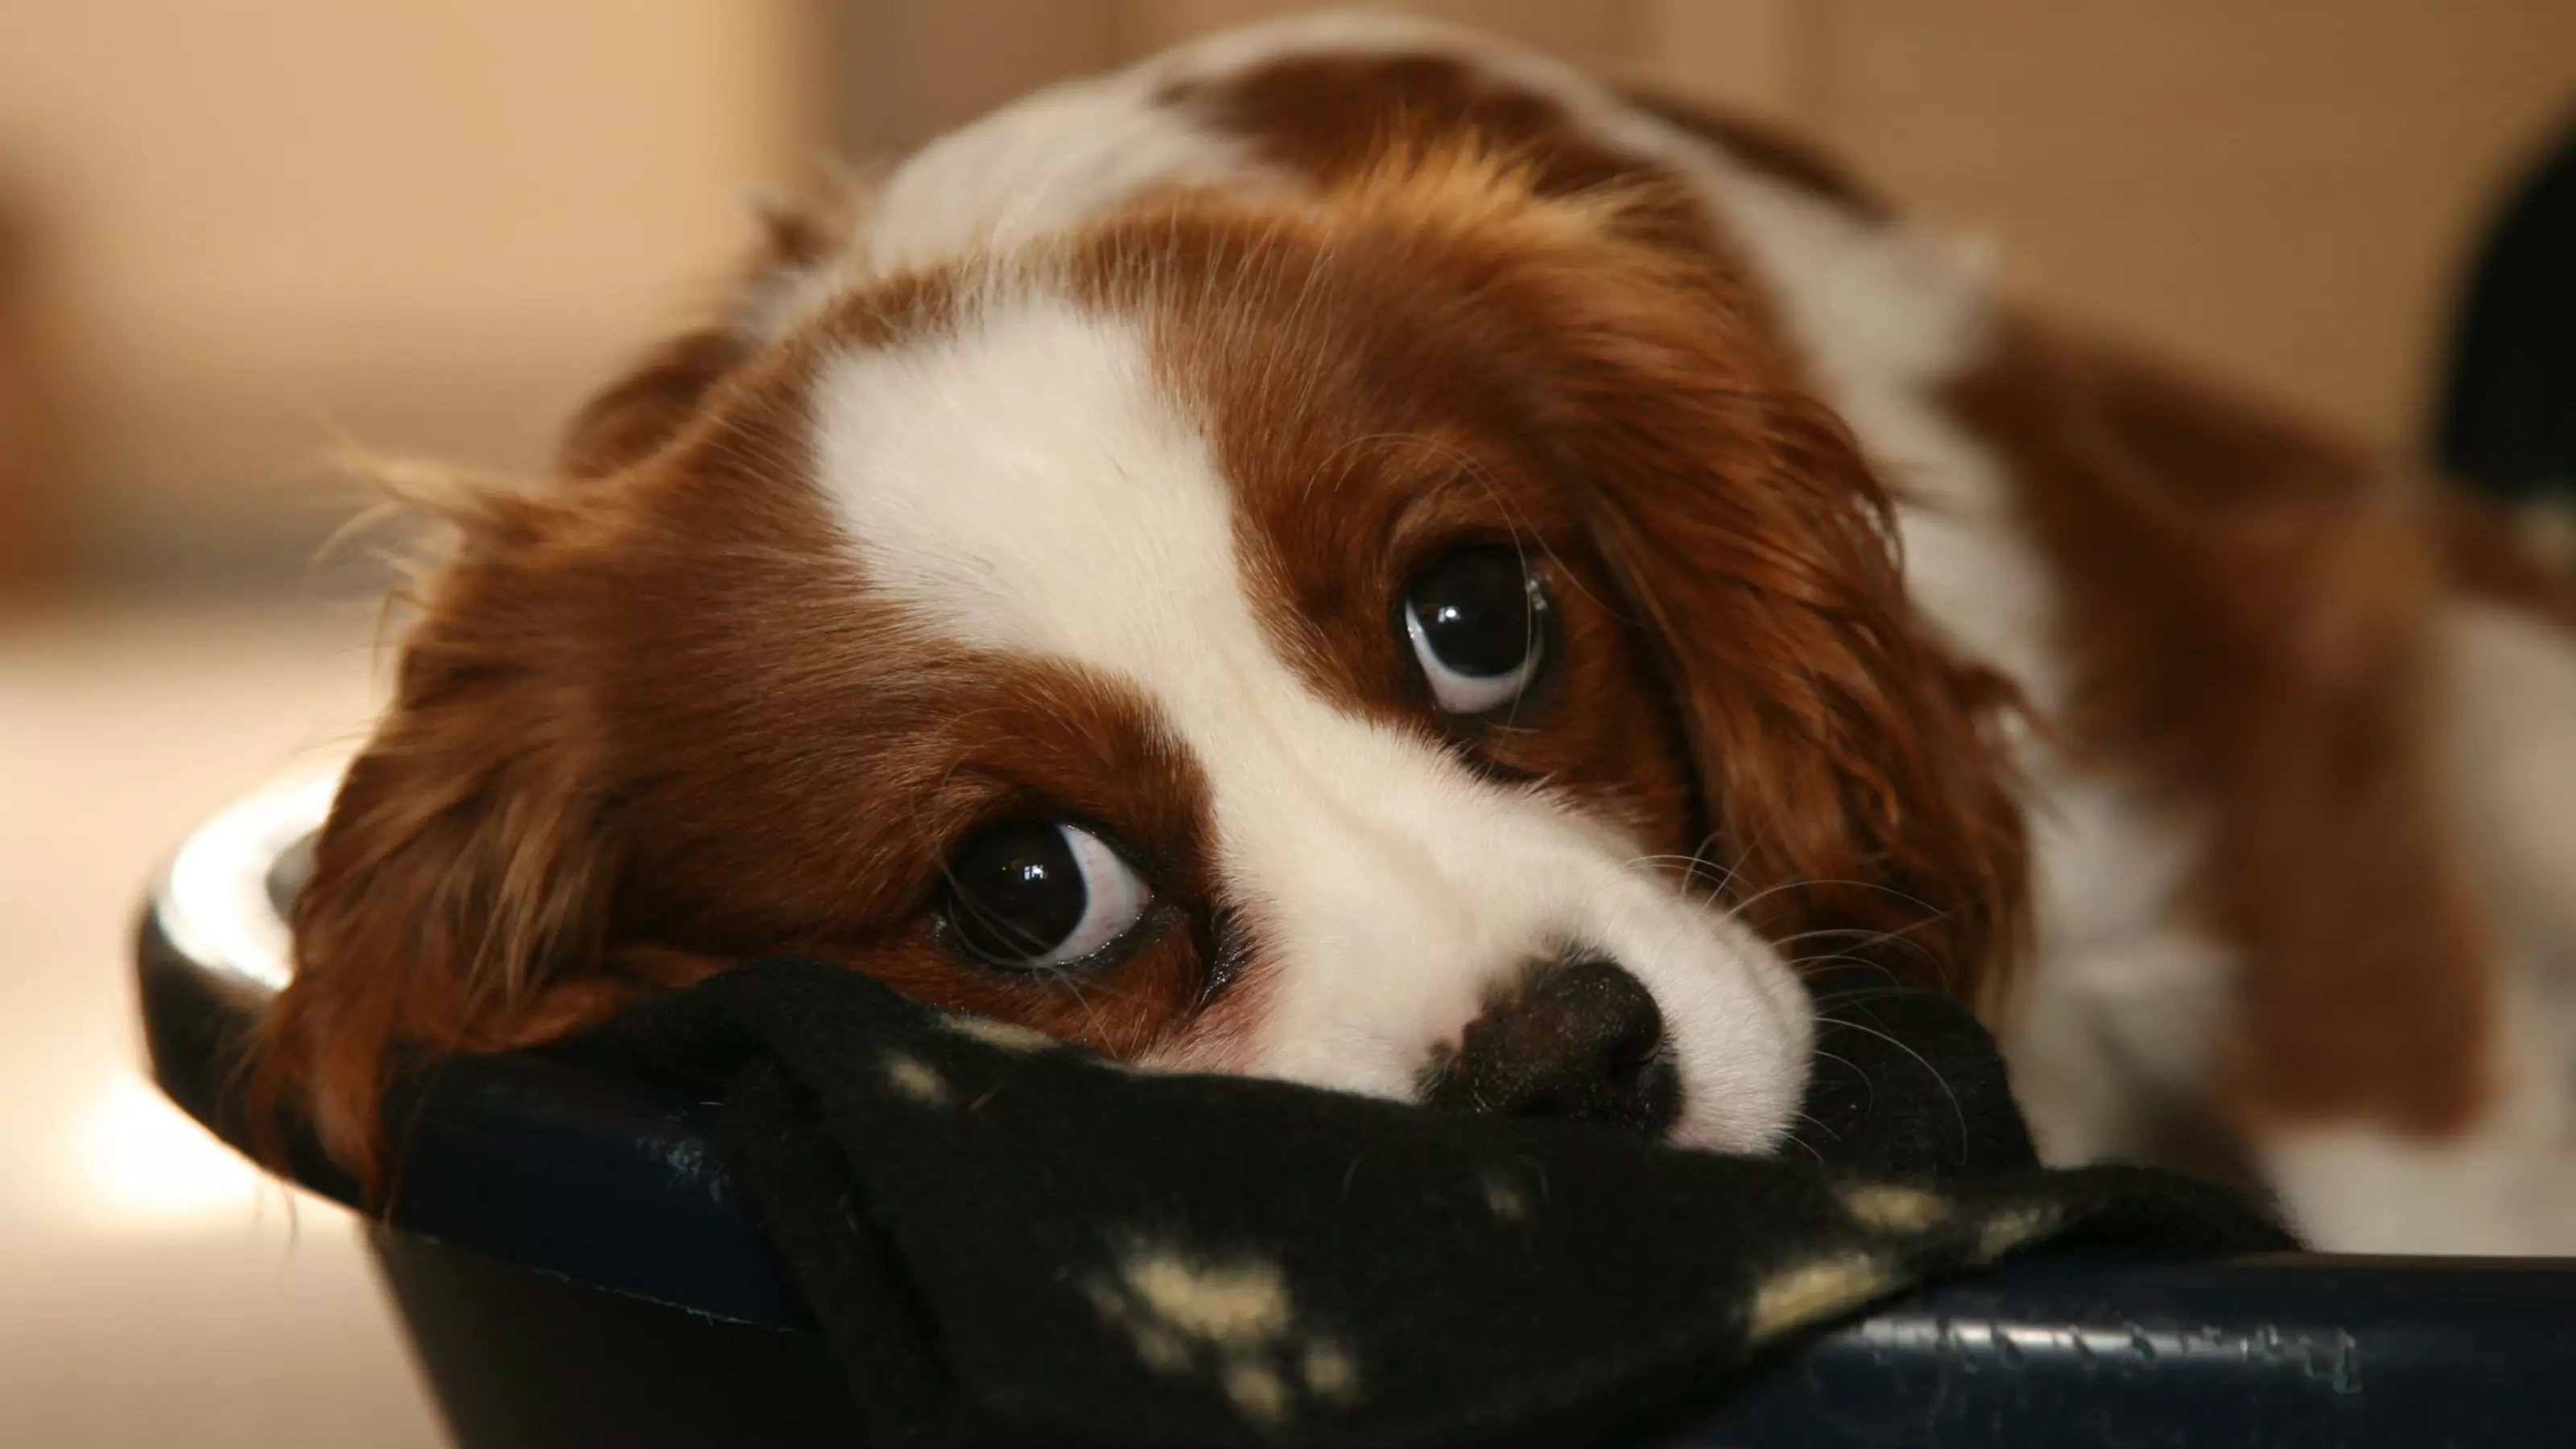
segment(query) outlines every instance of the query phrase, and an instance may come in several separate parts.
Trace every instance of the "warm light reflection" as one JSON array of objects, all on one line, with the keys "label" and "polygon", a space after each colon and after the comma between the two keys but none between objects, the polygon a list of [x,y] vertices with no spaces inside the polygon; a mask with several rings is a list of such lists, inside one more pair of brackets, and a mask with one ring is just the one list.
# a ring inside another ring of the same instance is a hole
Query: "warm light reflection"
[{"label": "warm light reflection", "polygon": [[122,1230],[190,1233],[213,1225],[247,1224],[267,1183],[263,1175],[141,1079],[121,1075],[108,1079],[72,1121],[80,1198],[66,1205],[87,1223]]}]

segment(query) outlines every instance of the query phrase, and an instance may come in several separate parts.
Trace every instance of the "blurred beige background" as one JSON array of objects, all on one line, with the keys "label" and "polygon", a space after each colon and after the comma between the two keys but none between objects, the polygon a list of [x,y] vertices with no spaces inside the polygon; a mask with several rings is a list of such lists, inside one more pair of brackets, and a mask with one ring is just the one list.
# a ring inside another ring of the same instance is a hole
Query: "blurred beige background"
[{"label": "blurred beige background", "polygon": [[[622,355],[686,316],[746,239],[742,194],[798,178],[819,155],[898,150],[1040,83],[1236,20],[1297,7],[1269,0],[452,0],[432,7],[301,0],[85,0],[0,2],[0,421],[29,435],[24,395],[42,386],[50,436],[0,448],[0,571],[148,582],[285,578],[346,505],[321,457],[336,434],[500,467],[532,467],[551,424]],[[2547,0],[1450,0],[1419,6],[1789,120],[1829,139],[1925,215],[2002,242],[2016,287],[2272,392],[2385,446],[2415,445],[2463,248],[2497,183],[2576,95],[2576,4]]]},{"label": "blurred beige background", "polygon": [[[363,616],[317,603],[304,561],[357,501],[318,463],[337,437],[507,470],[537,467],[552,425],[625,354],[690,317],[749,236],[743,193],[795,181],[822,155],[896,151],[1042,82],[1285,5],[1262,0],[245,0],[0,0],[0,922],[0,1444],[435,1444],[439,1434],[344,1216],[285,1204],[140,1086],[124,967],[130,905],[161,852],[188,823],[306,749],[361,729],[375,694]],[[2498,186],[2576,103],[2576,2],[2545,0],[1450,0],[1420,6],[1810,128],[1927,217],[2000,242],[2012,287],[2268,392],[2388,448],[2418,446],[2463,256]]]}]

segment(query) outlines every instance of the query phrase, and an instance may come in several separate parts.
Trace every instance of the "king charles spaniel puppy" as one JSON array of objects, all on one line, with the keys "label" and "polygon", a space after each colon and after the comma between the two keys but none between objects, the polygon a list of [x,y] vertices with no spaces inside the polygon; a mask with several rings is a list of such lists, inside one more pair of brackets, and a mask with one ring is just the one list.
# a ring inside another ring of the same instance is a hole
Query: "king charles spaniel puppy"
[{"label": "king charles spaniel puppy", "polygon": [[1857,960],[1978,1003],[2000,1032],[2045,1151],[2060,1161],[2220,1144],[2329,1247],[2576,1249],[2562,970],[2576,964],[2576,609],[2499,531],[2425,483],[2176,373],[2039,324],[1992,296],[1975,265],[1803,150],[1486,40],[1410,21],[1328,17],[1234,32],[1024,102],[926,147],[855,206],[787,220],[725,317],[673,340],[579,414],[547,483],[444,499],[458,544],[421,589],[389,709],[344,779],[294,915],[298,972],[269,1015],[253,1084],[362,1172],[383,1167],[376,1103],[389,1074],[430,1057],[539,1042],[763,952],[826,957],[927,1001],[1049,1032],[1152,1069],[1261,1074],[1387,1097],[1610,1121],[1687,1146],[1758,1152],[1781,1142],[1801,1100],[1813,1035],[1802,966]]}]

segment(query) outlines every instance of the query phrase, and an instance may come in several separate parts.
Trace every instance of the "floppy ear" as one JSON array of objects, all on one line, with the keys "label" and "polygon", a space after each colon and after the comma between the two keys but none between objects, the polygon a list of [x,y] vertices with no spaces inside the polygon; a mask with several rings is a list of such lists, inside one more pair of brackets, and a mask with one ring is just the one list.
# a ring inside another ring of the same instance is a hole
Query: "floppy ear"
[{"label": "floppy ear", "polygon": [[294,906],[295,975],[267,1012],[248,1068],[249,1125],[276,1146],[284,1117],[308,1121],[329,1153],[373,1190],[382,1184],[381,1094],[410,1055],[505,1048],[557,1035],[611,1011],[643,984],[602,958],[616,869],[574,627],[564,615],[571,513],[556,503],[489,493],[450,506],[463,538],[453,559],[428,586],[419,618],[404,640],[393,702],[346,776],[314,849],[314,867]]},{"label": "floppy ear", "polygon": [[378,1104],[407,1059],[509,1047],[565,1034],[648,992],[698,980],[717,964],[684,952],[610,938],[620,868],[587,673],[599,663],[582,612],[622,592],[594,566],[610,516],[594,484],[658,454],[710,408],[712,397],[796,309],[812,276],[833,266],[861,195],[842,177],[816,205],[762,209],[767,244],[735,287],[723,321],[670,339],[578,412],[559,447],[554,485],[520,492],[416,475],[385,479],[389,493],[450,525],[457,544],[416,598],[419,617],[402,641],[394,700],[341,785],[294,909],[295,977],[269,1010],[248,1068],[248,1124],[276,1148],[282,1112],[308,1121],[331,1156],[377,1189],[385,1163]]},{"label": "floppy ear", "polygon": [[1589,242],[1569,243],[1562,228],[1537,290],[1562,361],[1553,376],[1554,430],[1600,549],[1649,632],[1688,736],[1711,838],[1706,852],[1749,922],[1802,958],[1869,959],[1905,977],[1989,1006],[2023,947],[2028,893],[2024,824],[2000,726],[2019,701],[2004,678],[1964,662],[1917,612],[1905,592],[1890,499],[1839,416],[1808,392],[1747,280],[1731,274],[1696,214],[1647,189],[1611,205],[1588,201]]},{"label": "floppy ear", "polygon": [[1817,404],[1787,394],[1759,403],[1751,449],[1742,433],[1710,436],[1685,404],[1639,390],[1593,450],[1594,529],[1599,546],[1649,628],[1689,740],[1711,838],[1707,852],[1752,925],[1802,958],[1865,959],[1973,1002],[1988,1003],[2020,953],[2026,910],[2026,840],[1995,718],[2014,696],[2002,678],[1964,664],[1914,616],[1872,521],[1876,505],[1851,442]]}]

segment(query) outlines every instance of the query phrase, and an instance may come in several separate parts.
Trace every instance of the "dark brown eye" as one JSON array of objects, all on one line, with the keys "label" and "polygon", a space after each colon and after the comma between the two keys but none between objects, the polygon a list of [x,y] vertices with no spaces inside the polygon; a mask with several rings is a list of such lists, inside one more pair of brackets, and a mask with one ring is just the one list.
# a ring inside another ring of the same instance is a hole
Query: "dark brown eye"
[{"label": "dark brown eye", "polygon": [[1400,610],[1402,627],[1440,710],[1457,715],[1483,714],[1514,701],[1528,688],[1543,662],[1550,602],[1543,584],[1516,548],[1480,544],[1456,550],[1420,573],[1406,589]]},{"label": "dark brown eye", "polygon": [[987,829],[971,839],[949,865],[946,915],[959,944],[986,963],[1015,970],[1054,967],[1082,960],[1111,945],[1131,930],[1153,900],[1150,888],[1106,843],[1086,829],[1063,822],[1021,822]]}]

